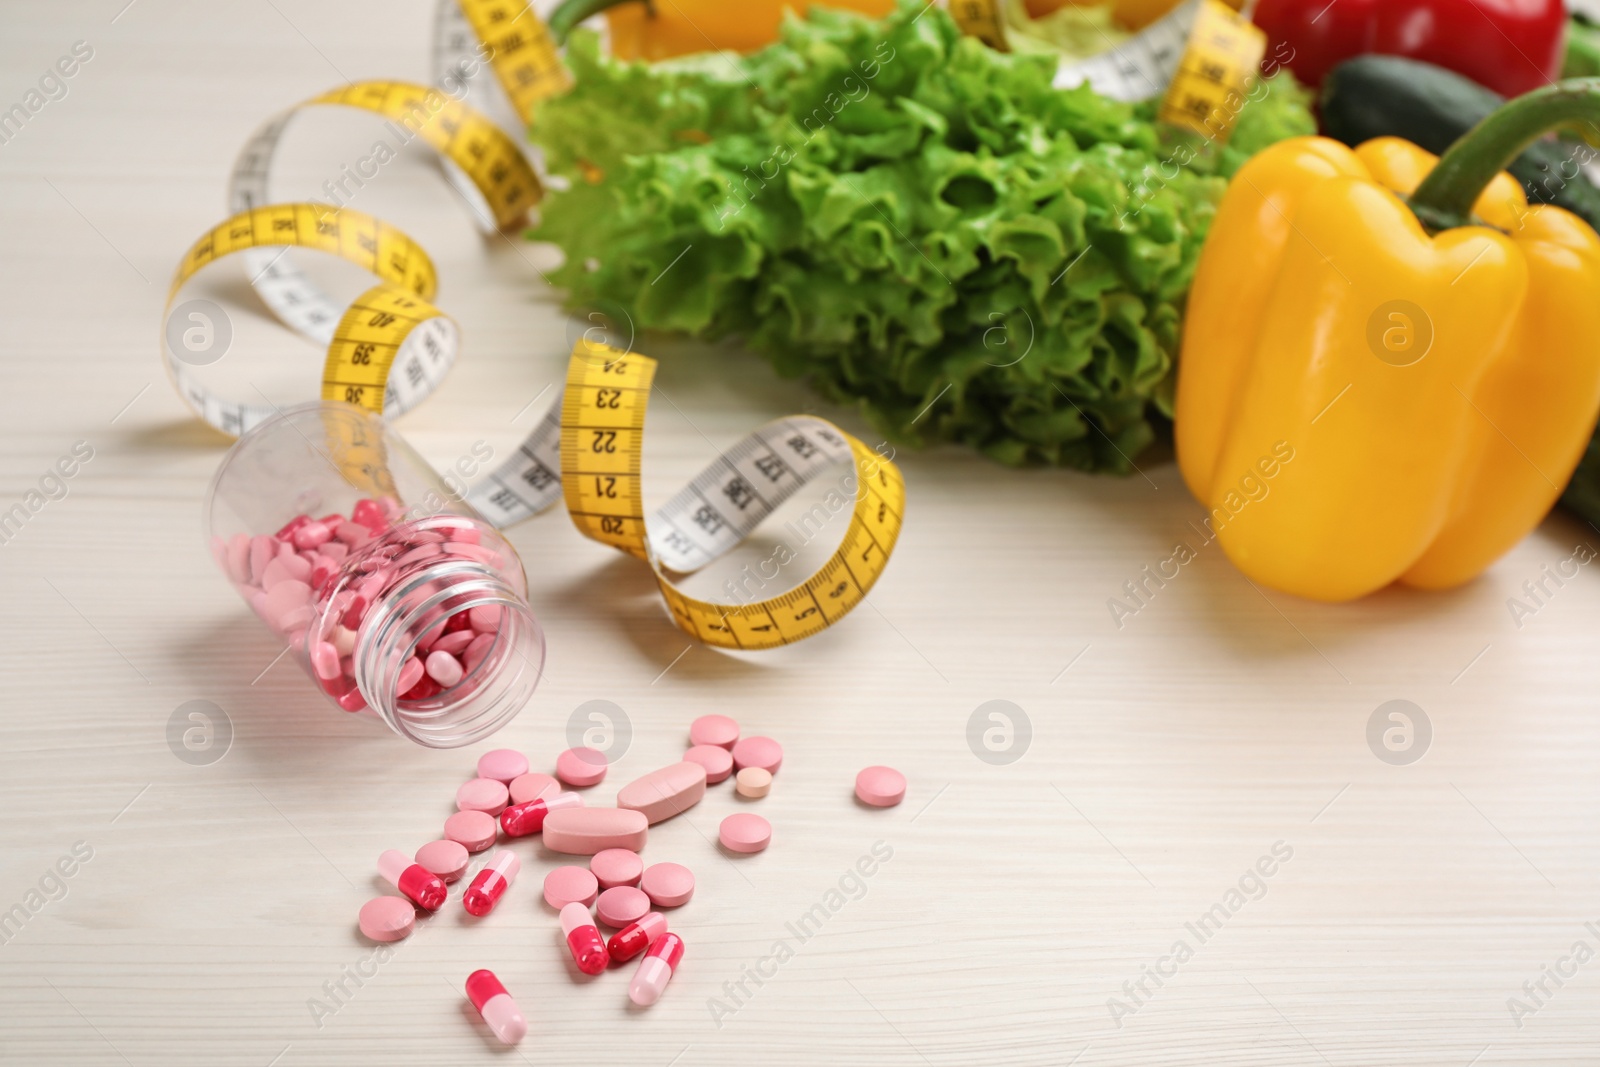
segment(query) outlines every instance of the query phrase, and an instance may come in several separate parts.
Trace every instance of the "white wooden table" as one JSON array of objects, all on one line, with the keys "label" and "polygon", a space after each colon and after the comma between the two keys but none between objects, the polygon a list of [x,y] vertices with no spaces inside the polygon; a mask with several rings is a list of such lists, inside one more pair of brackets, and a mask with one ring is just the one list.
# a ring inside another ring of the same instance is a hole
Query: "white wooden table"
[{"label": "white wooden table", "polygon": [[[820,638],[776,653],[734,657],[691,644],[666,619],[644,570],[547,515],[514,529],[551,644],[546,679],[531,705],[498,739],[550,765],[580,703],[608,699],[625,710],[633,738],[598,796],[681,753],[690,719],[717,710],[784,741],[789,755],[763,811],[777,828],[769,852],[734,861],[711,845],[721,815],[741,807],[723,785],[691,814],[655,828],[645,858],[686,862],[700,879],[696,899],[671,916],[689,950],[667,997],[647,1013],[626,1009],[624,973],[574,982],[538,885],[557,858],[525,843],[523,877],[490,921],[470,925],[454,905],[380,959],[354,929],[357,906],[376,893],[375,854],[431,840],[479,751],[427,752],[325,704],[215,571],[201,543],[199,502],[226,443],[195,421],[167,384],[157,353],[166,282],[188,242],[224,216],[223,185],[234,150],[262,117],[349,77],[428,77],[429,3],[106,0],[0,7],[0,107],[9,107],[81,39],[94,55],[0,150],[1,512],[20,502],[80,440],[94,456],[0,548],[0,629],[9,690],[0,731],[0,987],[0,1063],[254,1065],[519,1062],[485,1035],[460,990],[472,968],[496,969],[533,1020],[521,1059],[550,1064],[1040,1064],[1502,1065],[1600,1063],[1600,873],[1598,579],[1587,567],[1517,627],[1506,600],[1599,534],[1559,515],[1471,587],[1440,596],[1394,591],[1342,608],[1256,593],[1211,545],[1118,629],[1106,601],[1186,538],[1200,512],[1168,463],[1125,480],[1003,470],[954,448],[901,456],[910,492],[908,529],[869,606]],[[564,364],[569,326],[538,272],[556,262],[549,248],[479,238],[425,156],[394,162],[354,205],[399,223],[432,250],[467,350],[442,392],[399,426],[441,465],[483,439],[504,456],[528,429]],[[651,417],[650,491],[662,498],[722,446],[772,416],[811,409],[869,431],[737,351],[648,342],[664,360]],[[285,401],[310,397],[320,355],[269,320],[233,266],[221,266],[194,288],[228,308],[235,334],[227,362]],[[301,121],[276,179],[282,197],[304,196],[367,148],[372,120],[328,113]],[[1388,700],[1414,701],[1432,726],[1424,758],[1397,765],[1368,747],[1368,719]],[[169,720],[194,699],[222,708],[232,736],[220,759],[185,763],[168,744]],[[997,699],[1021,708],[1032,730],[998,755],[967,741],[975,709]],[[913,784],[901,808],[868,811],[850,798],[855,770],[880,761],[902,768]]]}]

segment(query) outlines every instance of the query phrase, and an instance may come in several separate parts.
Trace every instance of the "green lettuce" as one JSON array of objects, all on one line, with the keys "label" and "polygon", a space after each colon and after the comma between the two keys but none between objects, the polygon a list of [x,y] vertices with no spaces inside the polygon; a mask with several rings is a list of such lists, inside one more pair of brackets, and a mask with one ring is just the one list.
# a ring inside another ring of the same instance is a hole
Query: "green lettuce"
[{"label": "green lettuce", "polygon": [[549,195],[533,237],[560,246],[566,262],[553,276],[574,307],[621,306],[638,329],[678,331],[706,339],[737,337],[787,376],[804,377],[830,399],[856,406],[897,443],[958,440],[1008,464],[1043,463],[1122,472],[1167,424],[1182,301],[1226,178],[1250,152],[1286,136],[1315,132],[1303,91],[1280,74],[1263,98],[1244,107],[1229,149],[1195,154],[1192,146],[1164,144],[1151,120],[1154,106],[1117,103],[1084,88],[1056,91],[1054,56],[1000,54],[961,34],[944,10],[907,0],[881,22],[823,8],[785,23],[779,42],[750,56],[709,55],[652,65],[613,61],[592,34],[577,32],[567,48],[576,88],[538,108],[531,128],[550,168],[568,187]]}]

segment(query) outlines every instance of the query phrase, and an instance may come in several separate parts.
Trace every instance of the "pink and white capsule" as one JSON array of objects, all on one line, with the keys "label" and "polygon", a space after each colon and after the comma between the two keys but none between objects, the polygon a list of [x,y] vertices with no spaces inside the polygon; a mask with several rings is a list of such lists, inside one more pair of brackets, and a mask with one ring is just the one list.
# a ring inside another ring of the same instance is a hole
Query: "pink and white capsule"
[{"label": "pink and white capsule", "polygon": [[648,1006],[654,1004],[665,990],[684,952],[684,942],[678,934],[668,932],[650,948],[630,983],[629,996],[631,1001],[640,1006]]},{"label": "pink and white capsule", "polygon": [[497,851],[486,866],[480,870],[463,894],[462,900],[467,913],[479,917],[489,914],[502,896],[516,878],[520,870],[520,858],[505,848]]},{"label": "pink and white capsule", "polygon": [[589,975],[599,974],[608,966],[610,959],[605,943],[586,905],[577,901],[566,904],[560,911],[561,926],[574,962],[582,973]]},{"label": "pink and white capsule", "polygon": [[437,911],[447,899],[448,889],[442,880],[398,850],[391,849],[379,854],[378,869],[380,874],[416,905],[430,911]]},{"label": "pink and white capsule", "polygon": [[504,1044],[515,1045],[527,1034],[528,1022],[516,1003],[491,971],[481,969],[472,973],[466,980],[466,990],[469,998],[495,1036]]},{"label": "pink and white capsule", "polygon": [[663,913],[652,911],[615,933],[606,944],[610,958],[618,962],[625,962],[656,943],[667,932],[668,924]]}]

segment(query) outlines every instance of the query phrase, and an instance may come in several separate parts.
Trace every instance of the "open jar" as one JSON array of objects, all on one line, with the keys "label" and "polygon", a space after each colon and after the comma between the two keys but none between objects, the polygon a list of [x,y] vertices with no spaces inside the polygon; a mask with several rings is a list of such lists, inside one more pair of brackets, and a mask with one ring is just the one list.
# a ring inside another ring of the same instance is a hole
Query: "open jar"
[{"label": "open jar", "polygon": [[543,671],[544,635],[526,600],[526,574],[512,546],[380,418],[352,404],[317,402],[282,410],[243,434],[224,458],[206,495],[206,530],[215,561],[258,616],[290,646],[294,658],[332,701],[348,712],[372,711],[398,733],[426,747],[449,748],[472,744],[504,726],[529,700]]}]

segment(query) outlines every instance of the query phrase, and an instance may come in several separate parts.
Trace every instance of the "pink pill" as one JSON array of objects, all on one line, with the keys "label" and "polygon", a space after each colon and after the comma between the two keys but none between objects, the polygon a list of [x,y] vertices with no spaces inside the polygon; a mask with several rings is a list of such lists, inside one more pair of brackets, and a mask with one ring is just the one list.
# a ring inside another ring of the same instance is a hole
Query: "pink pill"
[{"label": "pink pill", "polygon": [[563,751],[557,758],[556,775],[562,782],[575,787],[593,786],[604,779],[608,766],[605,754],[594,748],[580,747]]},{"label": "pink pill", "polygon": [[666,862],[651,865],[644,870],[639,887],[657,907],[676,907],[686,903],[692,897],[695,886],[694,876],[688,868],[676,863]]},{"label": "pink pill", "polygon": [[251,541],[248,535],[239,532],[229,539],[226,548],[227,571],[230,577],[236,584],[244,585],[249,584],[250,578],[249,565],[250,561]]},{"label": "pink pill", "polygon": [[437,876],[447,883],[453,883],[463,874],[469,863],[469,854],[463,845],[454,840],[437,840],[424,845],[415,852],[415,861],[424,868]]},{"label": "pink pill", "polygon": [[276,558],[267,563],[262,575],[261,582],[262,587],[269,590],[281,581],[304,576],[296,576],[285,564],[282,559]]},{"label": "pink pill", "polygon": [[431,645],[431,651],[446,653],[453,656],[458,656],[463,653],[466,647],[478,636],[471,629],[446,633]]},{"label": "pink pill", "polygon": [[697,763],[705,769],[707,784],[715,784],[728,778],[732,774],[733,760],[732,755],[727,749],[717,745],[701,744],[690,748],[684,755],[684,761]]},{"label": "pink pill", "polygon": [[768,846],[771,836],[771,825],[764,817],[751,813],[738,813],[726,817],[719,826],[719,840],[724,847],[731,851],[739,853],[753,853],[762,851]]},{"label": "pink pill", "polygon": [[421,660],[412,657],[403,664],[399,672],[396,688],[399,694],[405,694],[415,687],[425,673],[425,669]]},{"label": "pink pill", "polygon": [[590,860],[590,870],[596,877],[599,885],[604,890],[625,886],[638,887],[643,871],[643,864],[637,853],[627,849],[610,848],[596,853]]},{"label": "pink pill", "polygon": [[305,556],[295,553],[288,544],[282,544],[280,548],[279,556],[276,562],[282,565],[287,571],[289,576],[304,581],[308,581],[313,569],[313,561]]},{"label": "pink pill", "polygon": [[477,773],[480,778],[494,779],[508,784],[520,776],[527,774],[529,770],[529,764],[526,756],[517,750],[507,749],[496,749],[483,754],[477,761]]},{"label": "pink pill", "polygon": [[416,918],[415,906],[409,901],[397,896],[379,896],[364,903],[358,912],[358,925],[362,934],[373,941],[388,942],[400,940],[412,932]]},{"label": "pink pill", "polygon": [[276,558],[278,541],[265,535],[258,535],[251,539],[249,556],[251,580],[253,584],[261,586],[265,569],[270,562]]},{"label": "pink pill", "polygon": [[712,745],[730,749],[739,738],[740,728],[736,721],[726,716],[718,715],[706,715],[696,719],[691,723],[689,734],[692,746]]},{"label": "pink pill", "polygon": [[294,531],[292,536],[295,547],[302,550],[310,550],[318,547],[325,543],[333,537],[333,531],[325,524],[316,520],[312,520],[301,525]]},{"label": "pink pill", "polygon": [[469,615],[472,629],[480,633],[490,633],[497,632],[501,621],[502,609],[497,606],[482,606],[470,609]]},{"label": "pink pill", "polygon": [[855,781],[855,794],[862,803],[876,807],[889,807],[899,804],[904,797],[907,786],[906,778],[898,771],[885,766],[870,766],[859,772]]},{"label": "pink pill", "polygon": [[650,909],[651,901],[647,894],[637,888],[629,886],[617,886],[603,890],[596,900],[596,914],[600,921],[614,928],[620,929],[642,918]]},{"label": "pink pill", "polygon": [[498,825],[494,816],[482,811],[459,811],[445,820],[444,834],[447,839],[457,842],[473,853],[479,852],[494,844]]},{"label": "pink pill", "polygon": [[340,677],[342,673],[341,658],[338,650],[331,642],[319,641],[312,645],[310,653],[310,662],[318,678],[326,681]]},{"label": "pink pill", "polygon": [[446,652],[434,651],[429,653],[425,662],[425,667],[429,677],[447,689],[459,683],[464,676],[464,670],[458,659]]},{"label": "pink pill", "polygon": [[769,737],[755,736],[740,739],[733,746],[731,752],[735,768],[758,767],[772,774],[776,774],[783,760],[783,750],[781,744]]},{"label": "pink pill", "polygon": [[[530,772],[518,776],[509,783],[509,802],[514,805],[523,804],[535,799],[550,797],[561,791],[560,784],[552,776],[539,772]],[[480,774],[483,767],[480,761]]]},{"label": "pink pill", "polygon": [[467,646],[461,655],[466,671],[469,673],[476,669],[478,665],[488,654],[490,650],[494,645],[496,638],[496,634],[478,634]]},{"label": "pink pill", "polygon": [[576,866],[563,866],[551,870],[545,877],[543,890],[544,900],[558,911],[570,903],[580,903],[587,907],[594,903],[599,893],[598,881],[588,869]]},{"label": "pink pill", "polygon": [[474,778],[464,783],[457,790],[456,801],[459,811],[477,811],[496,816],[507,807],[509,796],[507,786],[498,780],[487,778]]}]

